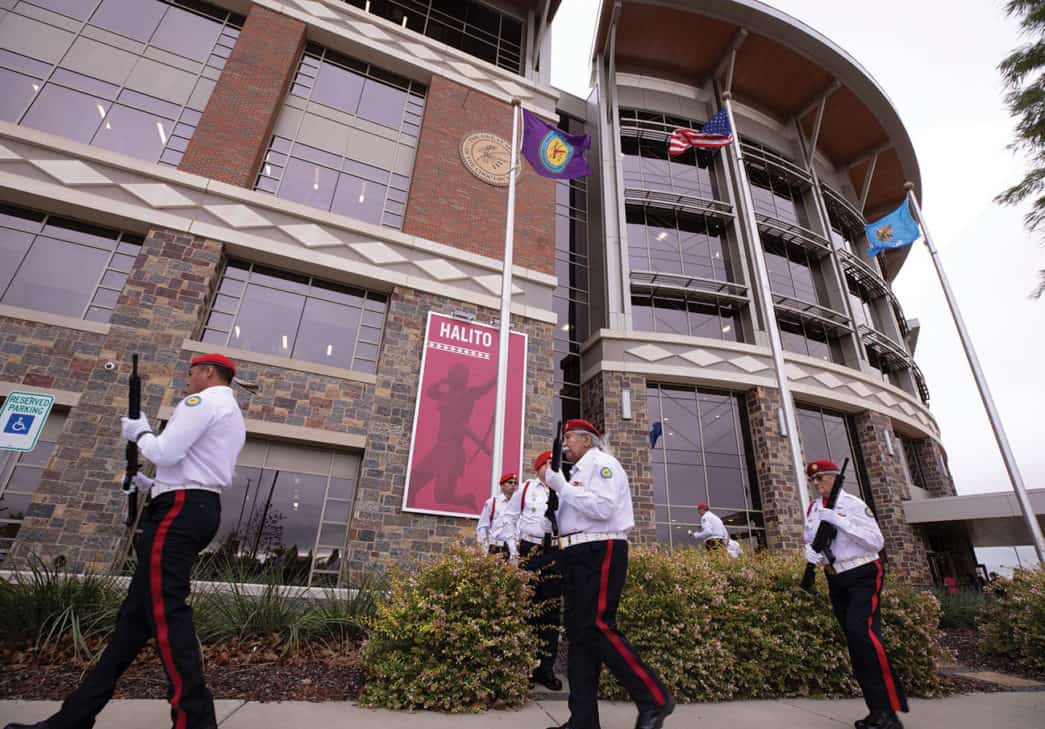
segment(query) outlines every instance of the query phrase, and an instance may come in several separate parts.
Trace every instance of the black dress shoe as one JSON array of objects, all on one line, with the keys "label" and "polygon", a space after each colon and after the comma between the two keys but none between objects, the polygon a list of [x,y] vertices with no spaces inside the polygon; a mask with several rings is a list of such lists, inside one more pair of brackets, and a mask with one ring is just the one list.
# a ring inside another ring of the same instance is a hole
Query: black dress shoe
[{"label": "black dress shoe", "polygon": [[883,712],[874,712],[867,718],[867,722],[863,729],[903,729],[903,726],[898,717],[893,711],[885,711]]},{"label": "black dress shoe", "polygon": [[664,705],[660,707],[656,707],[639,712],[634,729],[661,729],[666,717],[672,713],[676,705],[675,700],[669,694]]},{"label": "black dress shoe", "polygon": [[559,726],[549,727],[546,729],[572,729],[572,725],[570,723],[568,719],[564,724]]},{"label": "black dress shoe", "polygon": [[855,729],[867,729],[868,722],[871,718],[870,713],[866,718],[859,719],[854,722]]},{"label": "black dress shoe", "polygon": [[538,683],[553,691],[561,691],[563,687],[561,680],[551,671],[546,671],[538,670],[533,672],[531,679],[531,683]]}]

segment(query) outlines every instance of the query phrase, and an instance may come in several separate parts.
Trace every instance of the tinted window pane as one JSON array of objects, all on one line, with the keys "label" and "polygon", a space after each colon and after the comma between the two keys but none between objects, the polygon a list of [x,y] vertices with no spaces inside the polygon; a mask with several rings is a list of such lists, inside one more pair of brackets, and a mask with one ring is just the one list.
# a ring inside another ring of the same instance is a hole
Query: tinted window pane
[{"label": "tinted window pane", "polygon": [[70,138],[88,144],[108,111],[110,103],[91,96],[49,84],[39,94],[22,121],[24,125]]},{"label": "tinted window pane", "polygon": [[286,168],[278,195],[279,197],[329,211],[337,181],[338,175],[335,171],[310,163],[291,158]]},{"label": "tinted window pane", "polygon": [[364,79],[360,74],[329,63],[323,63],[312,89],[311,100],[319,102],[342,110],[353,115],[357,110],[364,83]]},{"label": "tinted window pane", "polygon": [[22,262],[34,236],[24,232],[11,230],[6,228],[0,228],[0,296],[4,293]]},{"label": "tinted window pane", "polygon": [[358,114],[362,117],[391,128],[398,129],[402,121],[403,109],[406,101],[407,93],[373,80],[367,80],[364,86],[360,102]]},{"label": "tinted window pane", "polygon": [[35,5],[49,9],[67,16],[82,20],[86,19],[96,4],[96,0],[29,0]]},{"label": "tinted window pane", "polygon": [[91,24],[99,26],[142,42],[147,42],[152,35],[168,6],[154,0],[104,0],[91,19]]},{"label": "tinted window pane", "polygon": [[109,254],[99,250],[39,236],[3,298],[3,303],[69,316],[81,317],[96,287],[100,273],[108,261]]},{"label": "tinted window pane", "polygon": [[293,351],[295,336],[305,300],[303,296],[254,285],[248,285],[229,346],[241,347],[252,351],[287,356]]},{"label": "tinted window pane", "polygon": [[384,207],[385,188],[384,187],[350,175],[342,174],[339,179],[331,208],[332,212],[343,214],[374,224],[380,224]]},{"label": "tinted window pane", "polygon": [[0,68],[0,120],[17,122],[20,117],[41,86],[42,81],[9,70]]},{"label": "tinted window pane", "polygon": [[351,367],[352,350],[354,345],[360,312],[356,309],[325,301],[310,298],[305,306],[297,341],[294,350],[294,357],[320,363],[347,368]]},{"label": "tinted window pane", "polygon": [[215,21],[172,6],[166,14],[152,39],[151,44],[186,57],[202,62],[206,61],[221,31],[221,24]]},{"label": "tinted window pane", "polygon": [[158,160],[173,125],[170,121],[139,111],[118,105],[114,105],[106,121],[95,137],[93,144],[113,151],[148,160]]}]

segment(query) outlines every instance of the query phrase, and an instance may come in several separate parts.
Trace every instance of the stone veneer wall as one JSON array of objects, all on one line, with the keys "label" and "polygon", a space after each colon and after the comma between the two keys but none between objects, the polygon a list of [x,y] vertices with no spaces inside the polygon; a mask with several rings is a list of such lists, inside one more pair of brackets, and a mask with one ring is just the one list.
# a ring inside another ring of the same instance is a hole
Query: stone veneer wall
[{"label": "stone veneer wall", "polygon": [[757,387],[746,394],[746,405],[757,481],[760,492],[768,547],[775,549],[797,549],[802,547],[804,516],[801,511],[801,502],[796,488],[806,488],[805,484],[798,485],[794,483],[793,469],[788,438],[779,434],[778,410],[780,401],[779,390]]},{"label": "stone veneer wall", "polygon": [[[639,543],[656,541],[653,486],[649,448],[649,427],[645,376],[604,371],[582,384],[582,416],[602,431],[607,438],[609,450],[618,460],[627,473],[631,489],[635,522],[633,541]],[[622,416],[622,392],[625,388],[631,390],[631,419],[625,420]]]},{"label": "stone veneer wall", "polygon": [[919,463],[926,488],[932,496],[936,497],[957,495],[951,474],[948,467],[946,453],[938,443],[930,438],[922,438],[917,440],[909,441],[915,444],[915,458]]},{"label": "stone veneer wall", "polygon": [[910,498],[902,453],[898,449],[893,456],[887,451],[883,433],[888,430],[893,441],[899,440],[893,432],[890,419],[881,413],[866,411],[854,417],[855,433],[868,479],[876,519],[885,539],[885,556],[888,569],[897,578],[910,583],[927,585],[932,583],[926,548],[922,535],[906,522],[902,502]]},{"label": "stone veneer wall", "polygon": [[[453,310],[471,312],[480,323],[494,321],[498,312],[408,289],[396,288],[390,298],[384,338],[371,410],[366,426],[367,444],[361,467],[347,553],[351,575],[383,569],[390,563],[399,563],[440,553],[456,538],[474,539],[475,520],[406,512],[401,509],[427,315],[429,311],[448,314]],[[526,412],[524,455],[527,476],[534,456],[550,447],[554,431],[553,406],[556,402],[553,381],[553,325],[513,316],[511,329],[528,333]]]},{"label": "stone veneer wall", "polygon": [[[180,357],[182,340],[196,332],[219,266],[221,245],[187,234],[158,230],[148,234],[112,315],[110,332],[97,343],[88,343],[75,357],[68,349],[81,343],[58,334],[52,342],[43,342],[38,360],[44,350],[69,355],[55,359],[56,366],[66,363],[81,376],[65,385],[81,393],[79,404],[70,411],[55,452],[47,466],[12,551],[16,564],[32,553],[48,561],[61,555],[70,569],[100,572],[109,569],[125,531],[126,500],[118,488],[125,466],[118,416],[126,412],[130,353],[141,354],[140,371],[143,377],[142,412],[154,418],[168,391],[171,364]],[[51,379],[54,387],[62,387],[63,374],[25,371],[22,381],[33,384]],[[118,364],[115,370],[105,370],[107,360]]]}]

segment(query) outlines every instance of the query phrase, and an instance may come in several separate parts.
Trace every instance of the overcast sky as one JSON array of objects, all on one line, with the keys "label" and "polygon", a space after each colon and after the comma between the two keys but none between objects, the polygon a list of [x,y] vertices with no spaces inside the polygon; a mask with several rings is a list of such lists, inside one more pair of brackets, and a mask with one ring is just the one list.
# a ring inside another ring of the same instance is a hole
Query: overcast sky
[{"label": "overcast sky", "polygon": [[[1045,488],[1045,376],[1040,375],[1045,358],[1045,298],[1036,302],[1027,297],[1036,284],[1038,268],[1045,268],[1045,248],[1021,227],[1023,210],[996,206],[992,197],[1020,178],[1025,163],[1006,149],[1015,126],[1003,104],[1003,88],[996,64],[1021,41],[1017,23],[1004,16],[1000,0],[881,0],[873,4],[851,0],[772,0],[768,4],[797,18],[841,46],[866,69],[890,97],[912,139],[921,169],[924,212],[1028,488]],[[918,242],[893,286],[908,316],[922,323],[915,357],[926,376],[931,396],[931,409],[938,420],[959,494],[1005,490],[1011,487],[926,248]],[[588,95],[587,59],[594,27],[596,0],[564,0],[553,30],[552,84],[577,96]]]}]

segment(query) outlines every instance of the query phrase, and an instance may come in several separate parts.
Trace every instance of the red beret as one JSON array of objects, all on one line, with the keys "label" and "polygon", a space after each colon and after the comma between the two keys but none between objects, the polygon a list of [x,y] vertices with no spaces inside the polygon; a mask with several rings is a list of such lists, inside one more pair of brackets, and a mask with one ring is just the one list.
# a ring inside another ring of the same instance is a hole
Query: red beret
[{"label": "red beret", "polygon": [[506,482],[512,479],[517,479],[517,474],[510,472],[505,472],[502,476],[499,482],[502,486]]},{"label": "red beret", "polygon": [[699,503],[697,507],[698,509],[709,510],[708,504],[704,503]]},{"label": "red beret", "polygon": [[552,453],[550,450],[542,453],[537,456],[533,464],[534,470],[538,470],[551,459]]},{"label": "red beret", "polygon": [[601,435],[597,428],[588,421],[581,419],[571,419],[566,421],[563,427],[563,434],[572,431],[581,431],[588,432],[597,437],[601,437]]},{"label": "red beret", "polygon": [[825,459],[821,459],[808,464],[806,468],[807,477],[811,477],[818,474],[839,474],[840,470],[837,464],[832,461]]},{"label": "red beret", "polygon": [[236,367],[232,360],[218,353],[211,353],[198,356],[191,360],[190,366],[194,366],[204,364],[214,365],[226,368],[233,377],[236,373]]}]

